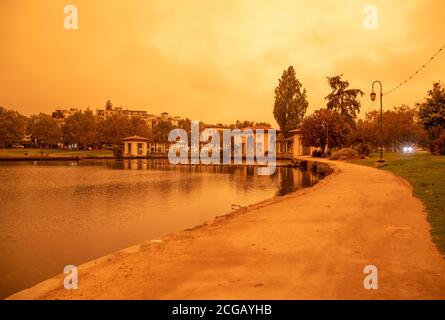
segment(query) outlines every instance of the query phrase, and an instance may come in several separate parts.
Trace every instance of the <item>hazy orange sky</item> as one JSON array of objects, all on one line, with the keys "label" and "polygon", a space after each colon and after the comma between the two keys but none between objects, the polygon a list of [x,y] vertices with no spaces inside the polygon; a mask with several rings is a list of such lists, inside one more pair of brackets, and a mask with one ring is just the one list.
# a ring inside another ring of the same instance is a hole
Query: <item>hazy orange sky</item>
[{"label": "hazy orange sky", "polygon": [[[272,114],[275,88],[283,70],[290,65],[294,66],[299,79],[308,90],[310,112],[325,105],[324,98],[330,91],[324,76],[343,73],[353,87],[359,87],[368,94],[372,80],[381,79],[387,90],[401,81],[422,64],[445,43],[445,1],[441,0],[354,0],[222,1],[78,0],[71,1],[53,0],[0,0],[0,105],[17,110],[27,115],[40,112],[50,112],[57,108],[82,107],[101,108],[109,98],[114,105],[145,110],[155,114],[166,111],[172,114],[212,123],[221,122],[233,122],[237,119],[274,122]],[[386,109],[403,103],[411,105],[422,99],[435,80],[445,81],[445,51],[429,67],[407,85],[384,99]],[[374,4],[379,10],[379,31],[369,31],[363,27],[364,7],[368,4]],[[75,4],[79,11],[79,30],[64,30],[64,5]],[[363,99],[364,112],[374,107],[367,96]]]}]

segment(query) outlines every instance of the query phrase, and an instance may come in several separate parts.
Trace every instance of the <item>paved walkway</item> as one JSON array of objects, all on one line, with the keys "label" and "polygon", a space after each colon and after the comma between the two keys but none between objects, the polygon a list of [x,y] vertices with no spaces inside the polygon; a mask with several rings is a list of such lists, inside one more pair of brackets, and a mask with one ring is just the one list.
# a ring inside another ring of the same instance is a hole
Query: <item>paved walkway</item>
[{"label": "paved walkway", "polygon": [[[385,171],[335,161],[336,172],[313,188],[282,198],[276,198],[195,229],[174,234],[161,243],[145,243],[88,263],[79,267],[79,290],[71,291],[63,289],[63,274],[15,295],[11,298],[67,299],[274,299],[445,299],[445,261],[439,254],[431,239],[425,213],[421,202],[412,196],[411,188],[405,181]],[[364,277],[363,270],[366,265],[377,265],[379,274],[379,290],[365,290],[363,284]]]}]

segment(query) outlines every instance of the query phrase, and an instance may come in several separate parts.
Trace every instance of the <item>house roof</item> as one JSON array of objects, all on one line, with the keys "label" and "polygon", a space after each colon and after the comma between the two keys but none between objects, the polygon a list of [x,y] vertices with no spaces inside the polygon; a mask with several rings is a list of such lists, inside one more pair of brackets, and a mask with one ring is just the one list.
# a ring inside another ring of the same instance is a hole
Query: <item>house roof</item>
[{"label": "house roof", "polygon": [[252,131],[261,130],[273,130],[273,128],[272,127],[264,126],[252,126],[248,127],[245,127],[240,129],[241,131],[248,130],[254,130]]},{"label": "house roof", "polygon": [[133,136],[127,137],[122,139],[122,141],[147,141],[148,143],[149,139],[139,136],[135,135]]}]

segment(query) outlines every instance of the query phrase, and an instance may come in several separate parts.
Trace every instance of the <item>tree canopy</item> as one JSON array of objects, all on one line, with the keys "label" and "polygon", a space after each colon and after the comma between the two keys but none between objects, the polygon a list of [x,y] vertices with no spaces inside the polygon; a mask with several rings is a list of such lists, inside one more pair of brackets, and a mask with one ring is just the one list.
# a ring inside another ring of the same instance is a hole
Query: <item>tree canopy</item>
[{"label": "tree canopy", "polygon": [[426,99],[421,103],[417,103],[419,118],[428,132],[431,143],[430,148],[432,152],[437,153],[445,154],[445,87],[439,82],[433,84],[433,88],[429,90]]},{"label": "tree canopy", "polygon": [[36,140],[40,144],[51,145],[55,145],[61,142],[61,130],[55,119],[51,116],[46,114],[41,113],[41,114],[31,117],[28,122],[28,131],[31,136],[32,140]]},{"label": "tree canopy", "polygon": [[341,79],[343,75],[335,75],[337,76],[327,77],[327,79],[332,91],[329,95],[324,98],[327,100],[327,108],[330,110],[334,110],[338,112],[352,125],[360,112],[361,104],[358,97],[362,97],[365,93],[359,89],[349,89],[349,82]]},{"label": "tree canopy", "polygon": [[275,90],[275,101],[273,114],[284,135],[287,135],[292,130],[298,128],[305,114],[309,104],[307,98],[307,93],[300,82],[296,77],[294,68],[291,66],[286,70],[284,70],[282,76],[279,80],[279,84]]},{"label": "tree canopy", "polygon": [[0,146],[7,146],[10,144],[15,143],[19,141],[24,137],[25,133],[26,118],[17,112],[12,110],[8,110],[0,106]]},{"label": "tree canopy", "polygon": [[63,127],[63,141],[66,143],[73,144],[75,143],[81,146],[86,147],[95,143],[96,142],[96,138],[97,122],[95,117],[91,111],[89,110],[83,112],[79,111],[67,118]]},{"label": "tree canopy", "polygon": [[339,147],[345,144],[348,132],[348,128],[343,117],[338,112],[327,109],[320,109],[304,119],[301,126],[301,132],[304,145],[318,147],[324,151],[326,147],[326,143],[328,142],[330,148],[334,148]]}]

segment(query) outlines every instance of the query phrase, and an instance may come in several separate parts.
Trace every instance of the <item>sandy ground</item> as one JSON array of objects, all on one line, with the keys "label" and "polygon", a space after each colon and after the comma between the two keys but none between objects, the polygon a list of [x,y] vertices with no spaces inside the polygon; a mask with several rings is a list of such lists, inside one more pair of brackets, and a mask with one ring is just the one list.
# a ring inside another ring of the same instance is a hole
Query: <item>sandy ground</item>
[{"label": "sandy ground", "polygon": [[[445,299],[445,262],[432,242],[424,209],[420,201],[415,198],[408,183],[390,173],[370,168],[335,161],[336,172],[314,187],[282,198],[275,198],[227,216],[218,218],[202,226],[166,237],[162,243],[147,242],[79,266],[79,290],[67,290],[63,288],[64,273],[14,295],[11,299],[431,299]],[[363,270],[366,265],[375,265],[378,269],[379,290],[365,290],[363,284],[365,276]]]}]

